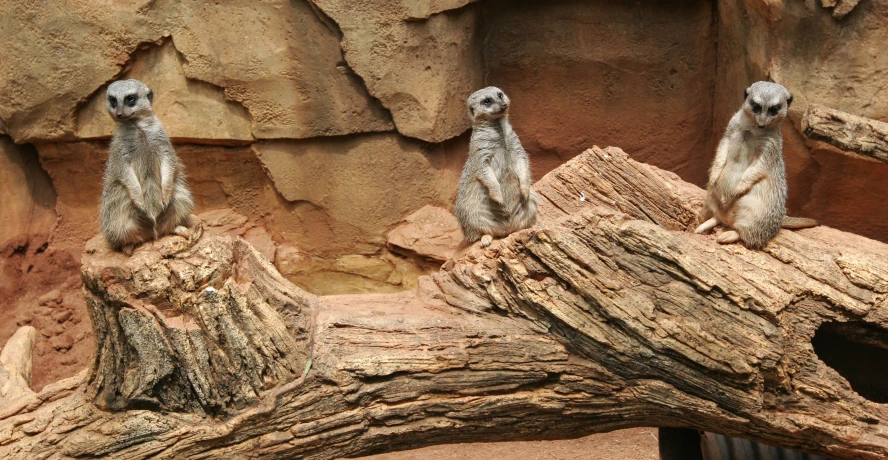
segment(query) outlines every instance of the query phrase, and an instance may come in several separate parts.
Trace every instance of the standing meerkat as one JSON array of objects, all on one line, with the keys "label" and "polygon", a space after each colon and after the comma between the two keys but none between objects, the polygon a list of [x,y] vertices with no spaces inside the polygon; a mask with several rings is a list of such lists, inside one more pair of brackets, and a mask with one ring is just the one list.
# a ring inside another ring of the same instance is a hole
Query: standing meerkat
[{"label": "standing meerkat", "polygon": [[785,87],[776,83],[760,81],[755,83],[745,90],[743,107],[731,118],[725,133],[718,146],[715,158],[711,168],[703,217],[707,220],[694,231],[699,234],[711,231],[715,226],[722,224],[732,228],[718,236],[717,241],[723,245],[741,240],[751,249],[762,249],[782,228],[805,228],[820,225],[814,219],[785,217],[787,189],[785,168],[782,152],[783,141],[779,126],[786,116],[793,97]]},{"label": "standing meerkat", "polygon": [[152,111],[153,92],[140,81],[131,79],[113,82],[107,89],[106,108],[116,123],[105,171],[101,207],[101,221],[103,234],[112,247],[130,255],[137,244],[173,233],[188,238],[190,234],[189,223],[194,204],[184,176],[184,167],[177,156],[161,123]]},{"label": "standing meerkat", "polygon": [[536,195],[531,186],[531,176],[528,156],[508,120],[509,98],[497,87],[487,87],[472,94],[467,100],[468,113],[473,123],[468,159],[462,172],[455,208],[455,214],[462,228],[466,242],[471,243],[480,240],[482,248],[489,246],[494,237],[504,237],[511,233],[534,225],[536,221],[537,204]]}]

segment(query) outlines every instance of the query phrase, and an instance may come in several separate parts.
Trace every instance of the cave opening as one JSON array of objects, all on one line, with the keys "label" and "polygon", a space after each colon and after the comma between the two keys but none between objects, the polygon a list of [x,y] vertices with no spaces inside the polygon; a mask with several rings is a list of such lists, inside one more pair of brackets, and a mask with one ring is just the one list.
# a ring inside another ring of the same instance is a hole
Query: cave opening
[{"label": "cave opening", "polygon": [[835,322],[824,323],[816,332],[812,342],[816,354],[823,362],[836,371],[848,381],[853,390],[863,397],[874,402],[884,404],[888,403],[888,337],[888,331],[867,322],[856,321],[843,323]]}]

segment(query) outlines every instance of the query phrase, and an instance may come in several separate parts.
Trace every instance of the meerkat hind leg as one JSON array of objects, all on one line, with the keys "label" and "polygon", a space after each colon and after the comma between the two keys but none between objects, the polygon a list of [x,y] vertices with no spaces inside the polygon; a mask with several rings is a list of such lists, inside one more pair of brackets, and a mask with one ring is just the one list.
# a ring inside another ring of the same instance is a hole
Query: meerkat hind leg
[{"label": "meerkat hind leg", "polygon": [[694,232],[696,234],[706,234],[708,233],[719,224],[714,216],[703,223],[699,226],[697,228]]},{"label": "meerkat hind leg", "polygon": [[174,228],[173,233],[184,238],[190,238],[192,233],[190,229],[184,226],[181,225]]},{"label": "meerkat hind leg", "polygon": [[741,239],[739,233],[733,230],[724,232],[717,237],[717,242],[721,244],[729,244],[738,242]]},{"label": "meerkat hind leg", "polygon": [[486,234],[484,235],[483,235],[480,241],[480,246],[483,247],[487,247],[492,243],[493,239],[492,235]]}]

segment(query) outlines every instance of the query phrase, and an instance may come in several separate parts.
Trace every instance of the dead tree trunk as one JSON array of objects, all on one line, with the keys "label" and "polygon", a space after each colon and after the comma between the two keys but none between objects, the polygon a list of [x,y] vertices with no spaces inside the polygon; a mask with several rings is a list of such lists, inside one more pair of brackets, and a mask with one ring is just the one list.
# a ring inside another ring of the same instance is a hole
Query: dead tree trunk
[{"label": "dead tree trunk", "polygon": [[853,153],[883,162],[888,162],[888,123],[854,115],[812,103],[806,111],[801,122],[802,130],[807,138],[826,142],[844,151]]},{"label": "dead tree trunk", "polygon": [[[825,328],[880,352],[888,347],[888,245],[824,227],[795,232],[784,231],[763,251],[749,251],[738,245],[719,246],[711,236],[691,235],[703,192],[673,175],[630,160],[621,150],[593,148],[548,175],[536,185],[541,197],[541,224],[480,250],[476,247],[452,260],[435,277],[422,279],[418,289],[394,295],[312,296],[290,285],[244,241],[206,235],[191,243],[172,237],[139,249],[131,259],[108,251],[99,237],[89,243],[82,273],[99,347],[91,371],[5,403],[0,411],[0,458],[218,458],[273,457],[332,459],[447,442],[563,438],[633,426],[689,426],[843,459],[882,459],[888,456],[888,407],[857,394],[846,379],[819,359],[811,345],[817,331]],[[868,389],[859,391],[874,400],[882,397]]]}]

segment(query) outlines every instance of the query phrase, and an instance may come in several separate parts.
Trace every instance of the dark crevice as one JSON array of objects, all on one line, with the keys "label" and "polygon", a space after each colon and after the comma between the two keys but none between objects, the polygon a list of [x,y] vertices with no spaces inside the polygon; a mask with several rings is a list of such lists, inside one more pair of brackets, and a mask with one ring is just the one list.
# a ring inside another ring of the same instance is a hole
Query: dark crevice
[{"label": "dark crevice", "polygon": [[816,354],[825,364],[835,370],[848,381],[853,390],[866,399],[877,403],[888,404],[888,368],[888,331],[869,323],[861,322],[852,322],[842,323],[830,322],[822,325],[815,334],[812,343]]}]

